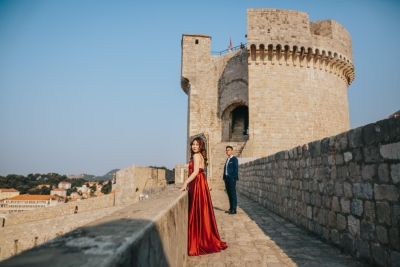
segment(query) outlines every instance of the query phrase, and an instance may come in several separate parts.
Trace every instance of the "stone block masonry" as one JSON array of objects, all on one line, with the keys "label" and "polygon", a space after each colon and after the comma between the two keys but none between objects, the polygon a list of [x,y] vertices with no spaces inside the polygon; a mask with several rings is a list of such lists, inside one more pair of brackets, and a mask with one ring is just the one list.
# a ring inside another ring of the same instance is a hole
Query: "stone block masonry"
[{"label": "stone block masonry", "polygon": [[166,175],[166,170],[139,166],[137,165],[132,165],[128,167],[117,172],[116,205],[118,206],[131,204],[139,201],[140,194],[142,194],[145,188],[163,186],[167,184]]},{"label": "stone block masonry", "polygon": [[77,228],[104,217],[124,207],[110,207],[84,212],[79,212],[76,214],[71,213],[67,215],[61,215],[56,217],[19,224],[6,227],[0,228],[0,260],[4,260],[20,253],[26,250],[37,246],[73,230]]},{"label": "stone block masonry", "polygon": [[377,266],[400,266],[400,243],[399,239],[400,219],[400,180],[399,176],[400,156],[400,117],[394,117],[345,132],[338,135],[306,144],[240,165],[238,191],[296,224],[314,233],[322,239],[334,244],[353,256]]},{"label": "stone block masonry", "polygon": [[102,218],[92,222],[82,227],[18,255],[2,262],[0,266],[79,266],[96,267],[101,266],[105,267],[112,266],[147,266],[151,267],[182,266],[187,266],[187,250],[188,196],[187,192],[181,193],[177,192],[177,188],[169,187],[161,194],[152,199],[126,206],[110,214],[103,214]]},{"label": "stone block masonry", "polygon": [[47,219],[73,214],[76,205],[80,213],[94,210],[106,208],[114,206],[115,199],[115,195],[111,194],[109,195],[87,199],[75,202],[66,203],[51,207],[21,212],[22,213],[16,213],[8,214],[5,220],[5,227],[20,224]]},{"label": "stone block masonry", "polygon": [[[41,244],[63,234],[108,215],[132,203],[138,202],[140,194],[144,193],[148,195],[158,194],[168,188],[166,181],[167,176],[173,176],[173,172],[167,170],[150,168],[133,165],[120,171],[117,174],[116,194],[112,194],[100,197],[92,198],[80,201],[57,205],[57,206],[10,214],[8,214],[0,229],[0,260],[6,259],[23,251]],[[78,206],[78,214],[73,214],[75,206]]]},{"label": "stone block masonry", "polygon": [[[208,183],[213,188],[225,188],[221,176],[225,158],[225,145],[233,145],[236,155],[243,158],[262,157],[328,136],[332,136],[350,129],[347,89],[355,77],[351,37],[347,30],[334,20],[310,21],[308,13],[291,10],[261,9],[247,9],[247,47],[227,54],[218,56],[210,55],[211,36],[195,34],[182,34],[182,50],[181,87],[188,96],[188,119],[187,138],[188,150],[192,137],[201,135],[205,137],[208,148],[209,165],[207,172]],[[350,161],[348,154],[342,155],[344,161]],[[390,149],[384,148],[386,153],[392,155]],[[370,151],[369,157],[374,157],[374,151]]]},{"label": "stone block masonry", "polygon": [[175,165],[175,184],[180,184],[184,182],[187,179],[188,175],[188,164],[179,164]]}]

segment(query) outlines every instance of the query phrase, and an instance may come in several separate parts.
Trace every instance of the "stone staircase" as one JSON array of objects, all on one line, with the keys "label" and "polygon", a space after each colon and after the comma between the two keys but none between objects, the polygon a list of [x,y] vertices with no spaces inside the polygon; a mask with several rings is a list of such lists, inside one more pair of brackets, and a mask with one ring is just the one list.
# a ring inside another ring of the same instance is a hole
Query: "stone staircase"
[{"label": "stone staircase", "polygon": [[213,188],[215,187],[223,190],[224,186],[222,179],[223,172],[223,168],[227,158],[226,153],[226,146],[232,146],[233,148],[234,156],[239,157],[246,143],[247,142],[225,142],[218,144],[213,150],[211,154],[214,155],[212,160],[213,164],[213,169],[209,180]]}]

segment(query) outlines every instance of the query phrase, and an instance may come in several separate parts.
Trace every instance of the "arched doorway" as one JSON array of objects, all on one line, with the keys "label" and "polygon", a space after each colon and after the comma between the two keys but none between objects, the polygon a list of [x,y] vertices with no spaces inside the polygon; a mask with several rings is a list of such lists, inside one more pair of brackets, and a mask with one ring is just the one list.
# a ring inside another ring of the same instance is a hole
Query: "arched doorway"
[{"label": "arched doorway", "polygon": [[222,142],[246,142],[249,138],[248,132],[249,122],[249,118],[248,107],[244,105],[232,105],[226,109],[223,114],[222,119]]}]

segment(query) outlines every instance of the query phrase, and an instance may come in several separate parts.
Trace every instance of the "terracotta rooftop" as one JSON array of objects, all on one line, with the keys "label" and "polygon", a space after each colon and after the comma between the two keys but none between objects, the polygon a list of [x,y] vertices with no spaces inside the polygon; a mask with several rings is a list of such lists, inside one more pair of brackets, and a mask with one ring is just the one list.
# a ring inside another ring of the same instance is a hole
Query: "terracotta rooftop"
[{"label": "terracotta rooftop", "polygon": [[0,188],[1,191],[4,192],[19,192],[19,191],[13,188],[10,189]]},{"label": "terracotta rooftop", "polygon": [[45,186],[46,187],[50,187],[50,184],[40,184],[42,185],[38,185],[37,188],[41,188]]},{"label": "terracotta rooftop", "polygon": [[63,184],[72,184],[70,182],[62,181],[62,182],[59,183]]},{"label": "terracotta rooftop", "polygon": [[9,200],[50,200],[50,199],[54,200],[58,199],[56,197],[49,195],[20,195],[10,198],[6,199]]}]

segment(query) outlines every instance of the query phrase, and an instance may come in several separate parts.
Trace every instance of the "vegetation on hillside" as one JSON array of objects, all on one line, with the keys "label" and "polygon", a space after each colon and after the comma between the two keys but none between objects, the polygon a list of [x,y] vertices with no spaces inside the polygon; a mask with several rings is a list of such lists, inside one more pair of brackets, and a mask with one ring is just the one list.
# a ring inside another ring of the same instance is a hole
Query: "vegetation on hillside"
[{"label": "vegetation on hillside", "polygon": [[[81,187],[85,183],[94,180],[84,179],[68,179],[66,175],[61,175],[57,173],[53,173],[43,174],[35,173],[37,174],[29,174],[26,176],[14,174],[10,174],[6,176],[0,176],[0,188],[13,188],[21,192],[19,194],[30,194],[49,195],[51,190],[58,187],[58,184],[62,181],[66,181],[71,183],[71,189],[67,189],[67,193],[68,197],[72,192],[77,192],[77,187]],[[111,190],[111,181],[103,187],[101,191],[107,195]],[[97,176],[95,180],[103,183],[104,180],[111,180],[111,175],[110,178],[104,179],[97,179]],[[119,169],[115,169],[101,177],[105,177],[111,173],[116,171]],[[40,185],[50,185],[50,187],[44,186],[40,188],[36,188]]]},{"label": "vegetation on hillside", "polygon": [[101,181],[112,180],[114,177],[111,175],[114,174],[121,169],[114,169],[110,171],[109,172],[102,176],[97,176],[93,179],[97,181]]},{"label": "vegetation on hillside", "polygon": [[162,169],[167,170],[169,170],[164,166],[160,166],[162,167],[156,166],[148,166],[148,168]]},{"label": "vegetation on hillside", "polygon": [[101,192],[105,194],[109,194],[110,193],[112,189],[112,186],[111,179],[107,184],[103,185],[102,189],[101,187]]}]

